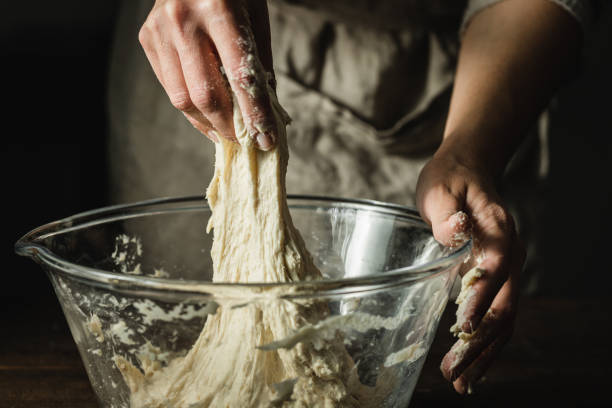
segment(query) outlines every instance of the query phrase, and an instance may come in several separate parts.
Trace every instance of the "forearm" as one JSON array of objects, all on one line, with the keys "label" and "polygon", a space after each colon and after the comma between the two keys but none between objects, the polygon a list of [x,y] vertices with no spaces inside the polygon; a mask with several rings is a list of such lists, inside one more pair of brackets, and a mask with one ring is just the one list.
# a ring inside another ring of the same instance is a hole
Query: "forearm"
[{"label": "forearm", "polygon": [[443,142],[436,155],[451,155],[462,164],[482,170],[493,177],[500,175],[528,129],[558,87],[576,68],[581,39],[580,26],[569,14],[548,0],[505,0],[477,14],[469,24],[464,34]]}]

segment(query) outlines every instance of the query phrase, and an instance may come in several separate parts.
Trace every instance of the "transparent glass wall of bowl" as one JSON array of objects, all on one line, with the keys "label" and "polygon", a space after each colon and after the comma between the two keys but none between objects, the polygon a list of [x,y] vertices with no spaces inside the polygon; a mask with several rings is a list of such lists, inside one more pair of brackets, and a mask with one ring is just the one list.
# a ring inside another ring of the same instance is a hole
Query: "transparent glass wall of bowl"
[{"label": "transparent glass wall of bowl", "polygon": [[[163,368],[170,361],[187,353],[197,338],[211,313],[233,313],[241,308],[277,309],[281,302],[324,305],[327,313],[311,324],[321,336],[338,336],[350,357],[359,383],[373,394],[380,393],[382,407],[405,407],[410,399],[459,268],[469,253],[469,247],[452,251],[436,243],[429,228],[413,213],[365,202],[351,202],[298,198],[290,201],[293,218],[326,281],[318,288],[316,283],[302,289],[277,287],[278,299],[261,299],[262,288],[242,288],[230,285],[216,287],[207,283],[213,276],[210,256],[211,236],[204,233],[210,210],[192,198],[174,203],[150,204],[92,214],[38,232],[22,245],[22,250],[37,259],[47,272],[62,307],[95,392],[103,407],[129,407],[130,392],[114,361],[115,356],[124,357],[139,369],[152,364]],[[294,346],[296,341],[316,341],[311,335],[290,339],[274,339],[279,344],[253,345],[253,353],[268,353],[276,347]],[[200,282],[197,287],[184,280]],[[411,268],[414,272],[397,272]]]}]

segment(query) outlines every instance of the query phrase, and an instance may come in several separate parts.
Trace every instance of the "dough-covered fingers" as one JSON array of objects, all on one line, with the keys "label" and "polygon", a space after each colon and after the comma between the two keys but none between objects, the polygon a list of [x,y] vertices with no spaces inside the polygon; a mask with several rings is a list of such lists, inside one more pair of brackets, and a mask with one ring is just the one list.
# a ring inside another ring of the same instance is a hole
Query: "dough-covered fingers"
[{"label": "dough-covered fingers", "polygon": [[[473,333],[460,332],[458,340],[444,358],[441,365],[442,374],[450,381],[455,381],[489,346],[499,338],[505,338],[504,342],[513,330],[518,300],[518,273],[512,273],[497,294],[490,307],[485,314],[477,328]],[[475,381],[479,378],[470,378],[471,381]]]},{"label": "dough-covered fingers", "polygon": [[470,366],[465,369],[462,373],[453,383],[455,390],[460,394],[471,393],[475,384],[480,380],[493,362],[497,358],[512,335],[512,327],[508,327],[505,331],[502,331],[498,337],[487,347],[482,352]]},{"label": "dough-covered fingers", "polygon": [[464,332],[470,333],[478,327],[481,320],[494,300],[499,294],[501,288],[511,275],[516,280],[524,263],[525,255],[524,248],[517,235],[511,215],[501,206],[489,200],[485,208],[472,208],[473,218],[473,234],[475,246],[476,261],[481,272],[480,278],[474,282],[472,288],[475,295],[466,299],[466,303],[462,308],[462,312],[458,317],[459,328]]},{"label": "dough-covered fingers", "polygon": [[260,59],[255,38],[251,26],[247,10],[240,2],[236,1],[233,9],[221,6],[216,2],[209,2],[207,7],[202,10],[206,13],[213,13],[216,17],[208,20],[208,31],[215,45],[231,87],[235,95],[249,135],[258,147],[264,150],[272,148],[276,139],[276,129],[267,88],[269,76]]},{"label": "dough-covered fingers", "polygon": [[507,340],[513,328],[518,294],[518,280],[524,260],[524,250],[518,238],[512,218],[502,204],[495,190],[495,183],[485,174],[470,168],[448,156],[443,155],[430,160],[421,173],[417,187],[417,204],[424,219],[431,224],[435,238],[444,245],[455,246],[460,244],[471,235],[474,243],[474,256],[471,262],[474,267],[462,277],[462,292],[457,299],[457,323],[451,330],[460,337],[443,359],[441,369],[445,378],[453,382],[458,392],[465,392],[468,383],[474,383],[481,376]]},{"label": "dough-covered fingers", "polygon": [[480,354],[485,349],[492,343],[500,332],[503,325],[508,324],[495,315],[495,312],[489,311],[483,319],[477,331],[472,335],[460,335],[460,337],[443,359],[440,368],[445,378],[450,381],[456,380],[459,376]]},{"label": "dough-covered fingers", "polygon": [[[240,0],[157,0],[139,34],[139,39],[152,66],[154,71],[175,107],[183,112],[192,125],[214,140],[220,135],[231,140],[236,140],[233,125],[233,102],[230,89],[234,92],[248,131],[258,147],[266,150],[273,146],[276,131],[267,90],[268,70],[272,70],[267,9],[263,0],[248,2],[255,16],[251,19],[246,11],[245,2]],[[264,42],[261,55],[257,52],[257,48],[251,26],[252,20]],[[264,58],[267,70],[262,67],[260,55]]]}]

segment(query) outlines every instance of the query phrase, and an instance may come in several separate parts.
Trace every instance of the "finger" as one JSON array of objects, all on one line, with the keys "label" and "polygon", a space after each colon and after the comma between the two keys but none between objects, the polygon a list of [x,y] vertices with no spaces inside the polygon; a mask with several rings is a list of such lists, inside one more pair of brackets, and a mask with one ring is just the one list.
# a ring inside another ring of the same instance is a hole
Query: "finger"
[{"label": "finger", "polygon": [[450,381],[454,381],[482,352],[486,348],[502,333],[512,330],[518,299],[517,277],[513,274],[506,281],[493,301],[490,308],[485,314],[476,331],[471,335],[466,333],[460,334],[460,338],[442,360],[441,368],[444,376]]},{"label": "finger", "polygon": [[151,30],[147,26],[143,26],[139,32],[139,41],[155,74],[159,81],[162,86],[164,86],[163,78],[161,72],[161,68],[158,54],[153,43],[152,39],[154,35]]},{"label": "finger", "polygon": [[463,204],[463,200],[458,198],[444,186],[430,189],[423,198],[419,206],[424,220],[432,226],[434,237],[437,241],[444,245],[453,247],[461,245],[470,237],[471,223],[467,214],[462,210]]},{"label": "finger", "polygon": [[[170,42],[167,37],[159,31],[160,24],[155,22],[157,17],[153,16],[153,11],[139,32],[139,40],[158,79],[175,107],[182,109],[184,115],[193,126],[214,142],[218,141],[216,134],[212,125],[208,119],[191,104],[191,98],[184,98],[186,83],[184,76],[181,78],[182,65],[180,61],[180,56],[177,61],[178,52],[174,49],[172,44],[176,42],[173,37]],[[164,74],[169,78],[164,80]]]},{"label": "finger", "polygon": [[212,132],[213,128],[212,124],[204,117],[192,103],[182,71],[180,61],[175,50],[171,49],[163,53],[160,59],[160,74],[162,78],[162,84],[173,106],[182,112],[193,126],[214,142],[218,141],[216,137]]},{"label": "finger", "polygon": [[199,112],[192,102],[183,73],[182,67],[178,53],[176,49],[166,41],[154,37],[154,40],[158,45],[155,52],[158,56],[157,61],[158,78],[161,78],[161,82],[173,106],[183,112],[191,124],[213,141],[217,141],[215,135],[212,133],[213,127],[209,121]]},{"label": "finger", "polygon": [[476,359],[453,383],[455,390],[460,394],[471,393],[473,385],[477,383],[488,369],[492,363],[499,355],[510,338],[511,338],[512,330],[506,330],[499,335]]},{"label": "finger", "polygon": [[[466,305],[462,307],[462,312],[458,317],[458,324],[462,331],[470,333],[477,328],[482,318],[498,293],[504,283],[510,275],[518,276],[524,261],[524,251],[515,231],[513,221],[507,212],[502,213],[491,209],[489,214],[498,214],[487,219],[480,217],[474,225],[474,236],[483,257],[478,266],[483,275],[474,283],[471,289],[474,295],[466,299]],[[496,205],[495,208],[502,208]]]},{"label": "finger", "polygon": [[494,314],[487,313],[484,317],[478,330],[471,337],[467,336],[461,336],[459,340],[451,347],[451,349],[444,357],[440,368],[445,378],[450,381],[455,381],[468,365],[469,366],[476,358],[496,337],[502,324],[501,320],[495,318]]},{"label": "finger", "polygon": [[162,84],[173,106],[183,112],[189,112],[195,110],[190,98],[187,86],[184,77],[179,57],[176,50],[173,46],[161,44],[157,49],[159,65],[159,75],[162,79]]},{"label": "finger", "polygon": [[210,122],[198,111],[193,111],[189,113],[183,112],[184,115],[187,119],[196,129],[202,133],[208,138],[215,143],[219,141],[217,135],[217,133]]},{"label": "finger", "polygon": [[267,90],[267,80],[264,68],[259,58],[255,41],[247,14],[244,8],[239,12],[230,12],[227,8],[211,6],[215,10],[205,10],[205,12],[216,13],[217,17],[208,21],[208,32],[215,46],[228,78],[231,88],[235,95],[249,136],[260,149],[267,150],[271,149],[276,139],[277,132],[271,109],[270,99]]},{"label": "finger", "polygon": [[194,110],[186,112],[189,118],[199,123],[203,117],[209,122],[217,133],[230,140],[236,141],[233,122],[233,105],[229,91],[220,69],[220,64],[210,40],[206,34],[199,30],[190,33],[185,31],[176,34],[177,51],[179,56],[185,81]]}]

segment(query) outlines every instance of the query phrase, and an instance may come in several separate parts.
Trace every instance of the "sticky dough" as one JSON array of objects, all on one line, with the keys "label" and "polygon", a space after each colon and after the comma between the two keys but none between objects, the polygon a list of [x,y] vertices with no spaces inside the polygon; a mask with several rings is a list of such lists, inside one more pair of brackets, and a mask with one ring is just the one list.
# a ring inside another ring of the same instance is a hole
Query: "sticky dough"
[{"label": "sticky dough", "polygon": [[[246,407],[269,406],[298,407],[330,407],[357,406],[356,399],[348,392],[352,362],[339,337],[313,342],[301,342],[289,349],[264,350],[257,347],[287,337],[301,327],[318,322],[328,315],[327,305],[315,303],[299,303],[276,299],[264,305],[252,303],[238,308],[219,308],[214,315],[210,315],[197,341],[185,357],[175,359],[165,367],[153,364],[142,364],[144,373],[122,357],[116,356],[115,361],[131,391],[131,407]],[[239,144],[221,139],[216,145],[215,173],[206,193],[212,212],[208,227],[214,234],[212,252],[215,282],[287,282],[315,279],[321,277],[305,247],[302,238],[293,225],[286,201],[285,178],[288,156],[285,127],[289,119],[270,90],[278,132],[277,147],[267,153],[255,149],[243,123],[239,110],[234,109],[234,124]]]}]

